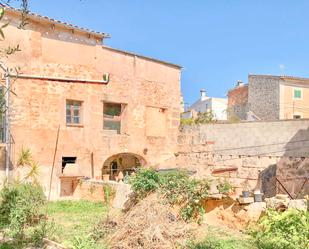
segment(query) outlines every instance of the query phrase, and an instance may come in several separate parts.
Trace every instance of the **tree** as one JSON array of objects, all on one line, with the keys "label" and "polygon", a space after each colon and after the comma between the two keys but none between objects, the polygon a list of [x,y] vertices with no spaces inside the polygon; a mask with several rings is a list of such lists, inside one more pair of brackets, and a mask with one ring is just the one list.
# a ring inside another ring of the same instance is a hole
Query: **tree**
[{"label": "tree", "polygon": [[197,124],[203,124],[210,123],[216,121],[215,118],[214,113],[213,115],[212,111],[206,111],[208,112],[198,113],[197,119],[196,117],[195,122]]}]

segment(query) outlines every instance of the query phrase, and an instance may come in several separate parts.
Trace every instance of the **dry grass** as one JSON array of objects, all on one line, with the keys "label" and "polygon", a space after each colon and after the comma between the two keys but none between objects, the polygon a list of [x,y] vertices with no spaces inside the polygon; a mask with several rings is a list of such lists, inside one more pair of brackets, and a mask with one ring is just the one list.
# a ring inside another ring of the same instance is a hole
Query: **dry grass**
[{"label": "dry grass", "polygon": [[125,215],[117,220],[117,228],[113,234],[109,238],[109,244],[111,249],[171,249],[179,247],[179,245],[183,245],[188,237],[188,229],[189,225],[178,219],[178,212],[165,204],[158,194],[154,193],[142,200],[135,206],[128,211]]}]

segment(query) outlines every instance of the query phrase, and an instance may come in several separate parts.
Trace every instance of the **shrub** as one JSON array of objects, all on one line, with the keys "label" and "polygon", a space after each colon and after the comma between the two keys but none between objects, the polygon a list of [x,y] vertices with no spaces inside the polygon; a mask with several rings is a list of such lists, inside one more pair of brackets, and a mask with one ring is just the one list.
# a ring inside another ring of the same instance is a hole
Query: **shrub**
[{"label": "shrub", "polygon": [[176,204],[181,206],[180,214],[182,218],[186,221],[193,219],[199,222],[204,212],[202,202],[208,195],[209,186],[209,182],[205,180],[201,180],[191,179],[186,172],[182,171],[177,171],[169,173],[162,176],[161,185],[160,189],[163,194],[170,204]]},{"label": "shrub", "polygon": [[217,186],[217,188],[221,194],[226,194],[230,192],[233,188],[231,184],[227,181],[225,179],[224,182],[219,183]]},{"label": "shrub", "polygon": [[267,211],[266,215],[260,220],[258,225],[252,233],[252,234],[256,241],[258,248],[263,249],[300,249],[309,248],[309,212],[301,210],[294,210],[292,209],[281,213],[274,211]]},{"label": "shrub", "polygon": [[136,174],[130,177],[129,182],[132,186],[133,191],[141,198],[145,197],[146,195],[155,190],[159,187],[160,183],[160,178],[159,173],[152,169],[144,169],[142,168],[138,170]]},{"label": "shrub", "polygon": [[8,185],[4,186],[0,193],[0,222],[2,226],[9,228],[12,237],[22,237],[24,230],[27,225],[31,225],[35,223],[36,218],[39,218],[42,206],[46,203],[46,199],[42,189],[40,186],[28,183],[24,183],[20,184],[16,183],[17,184]]},{"label": "shrub", "polygon": [[181,207],[180,212],[181,217],[186,221],[193,219],[199,222],[204,212],[202,201],[208,196],[209,182],[204,180],[191,179],[186,172],[178,170],[166,173],[159,173],[151,169],[140,169],[135,175],[130,178],[130,182],[133,190],[140,198],[146,197],[149,193],[159,189],[170,205],[178,205]]}]

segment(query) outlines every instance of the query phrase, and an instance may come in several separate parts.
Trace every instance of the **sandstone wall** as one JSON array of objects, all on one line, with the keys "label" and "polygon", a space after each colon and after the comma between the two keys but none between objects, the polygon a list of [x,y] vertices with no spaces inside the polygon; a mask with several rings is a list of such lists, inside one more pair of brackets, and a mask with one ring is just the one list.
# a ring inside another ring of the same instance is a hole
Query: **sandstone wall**
[{"label": "sandstone wall", "polygon": [[[180,111],[180,67],[175,65],[100,45],[96,38],[84,34],[46,23],[30,20],[25,30],[17,28],[17,21],[14,15],[5,16],[11,23],[6,29],[6,40],[0,44],[0,48],[19,44],[21,51],[10,57],[8,64],[12,67],[20,67],[19,74],[38,76],[102,80],[103,74],[109,73],[110,79],[108,84],[35,79],[12,79],[11,112],[11,134],[13,142],[12,155],[12,162],[15,166],[22,147],[30,148],[34,158],[40,165],[42,185],[47,189],[55,147],[58,127],[60,127],[59,140],[56,156],[53,183],[53,198],[60,195],[60,184],[59,177],[62,173],[62,157],[77,157],[76,163],[82,175],[91,177],[93,164],[95,178],[101,175],[101,170],[106,159],[118,153],[131,153],[142,157],[148,165],[161,166],[175,163],[174,153],[177,152],[177,141]],[[113,134],[103,129],[103,102],[122,103],[125,107],[122,122],[123,132],[119,134]],[[82,102],[82,124],[77,126],[67,126],[66,121],[66,100],[76,100]],[[162,114],[159,119],[154,120],[146,114],[150,109]]]},{"label": "sandstone wall", "polygon": [[[195,171],[197,177],[219,177],[228,178],[231,183],[236,186],[239,192],[244,188],[249,187],[252,189],[256,188],[260,188],[269,196],[279,192],[285,192],[276,180],[276,176],[291,194],[295,197],[299,191],[301,185],[309,175],[309,166],[308,162],[309,154],[309,120],[304,120],[298,121],[293,120],[289,121],[257,122],[230,124],[211,124],[193,127],[188,126],[184,127],[178,139],[179,145],[179,151],[177,155],[177,167],[189,169]],[[308,184],[303,187],[309,192]]]}]

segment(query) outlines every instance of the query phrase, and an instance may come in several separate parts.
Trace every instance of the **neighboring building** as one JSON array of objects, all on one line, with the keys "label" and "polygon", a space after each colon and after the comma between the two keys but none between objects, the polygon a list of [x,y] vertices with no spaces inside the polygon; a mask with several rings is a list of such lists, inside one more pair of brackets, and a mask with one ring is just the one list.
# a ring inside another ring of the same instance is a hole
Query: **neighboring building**
[{"label": "neighboring building", "polygon": [[206,94],[206,92],[203,88],[200,92],[200,99],[190,106],[186,112],[182,114],[183,119],[184,118],[193,117],[196,115],[193,113],[199,113],[212,112],[213,115],[216,120],[226,120],[227,118],[227,99],[223,98],[219,98],[209,97]]},{"label": "neighboring building", "polygon": [[[40,167],[40,182],[47,188],[53,161],[58,127],[60,127],[55,163],[52,194],[55,199],[60,195],[71,195],[74,180],[79,176],[86,176],[92,178],[101,178],[103,174],[109,174],[112,179],[121,171],[125,173],[139,166],[169,167],[174,165],[180,116],[180,66],[155,59],[101,45],[109,35],[88,30],[31,13],[27,17],[27,24],[23,30],[18,28],[21,13],[17,9],[7,8],[3,22],[9,22],[9,26],[5,28],[6,40],[1,42],[1,48],[19,44],[21,51],[10,57],[8,63],[10,67],[21,67],[18,78],[12,82],[12,91],[10,95],[10,120],[12,148],[11,163],[15,167],[21,148],[29,148]],[[3,175],[5,171],[4,166],[0,166],[0,171]]]},{"label": "neighboring building", "polygon": [[242,106],[246,106],[246,93],[248,97],[247,104],[247,114],[246,118],[244,118],[244,111],[239,113],[235,112],[240,118],[249,120],[253,119],[264,120],[294,119],[305,118],[309,118],[309,79],[305,78],[286,76],[256,75],[249,75],[248,80],[248,89],[237,90],[238,87],[229,91],[229,108],[237,109],[238,102],[232,101],[239,98]]},{"label": "neighboring building", "polygon": [[238,119],[241,120],[245,120],[247,119],[248,105],[248,84],[244,84],[243,82],[239,81],[238,80],[236,87],[228,91],[228,101],[227,116],[228,120]]}]

